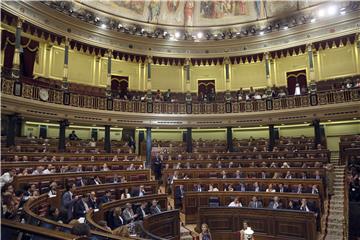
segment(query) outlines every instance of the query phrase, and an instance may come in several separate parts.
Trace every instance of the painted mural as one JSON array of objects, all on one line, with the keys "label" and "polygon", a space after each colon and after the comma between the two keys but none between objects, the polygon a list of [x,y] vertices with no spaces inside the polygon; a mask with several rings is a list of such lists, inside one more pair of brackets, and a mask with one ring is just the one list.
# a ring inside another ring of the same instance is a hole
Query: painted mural
[{"label": "painted mural", "polygon": [[209,0],[207,1],[191,0],[133,0],[111,1],[107,0],[96,1],[74,0],[77,4],[82,5],[119,16],[138,21],[168,25],[189,26],[212,26],[228,24],[239,24],[245,22],[260,20],[280,15],[290,14],[290,12],[300,10],[318,3],[318,1],[303,0],[299,1],[279,1],[257,0],[248,1],[246,0]]}]

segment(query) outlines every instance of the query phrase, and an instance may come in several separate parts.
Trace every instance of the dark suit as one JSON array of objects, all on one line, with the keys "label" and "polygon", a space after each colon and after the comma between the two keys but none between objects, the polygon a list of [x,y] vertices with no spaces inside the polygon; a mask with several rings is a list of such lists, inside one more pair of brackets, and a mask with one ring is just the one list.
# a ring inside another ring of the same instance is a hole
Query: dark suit
[{"label": "dark suit", "polygon": [[283,188],[278,188],[277,192],[289,192],[289,189],[286,187],[281,187]]},{"label": "dark suit", "polygon": [[134,197],[138,197],[145,196],[145,190],[140,191],[140,189],[136,190],[134,190],[131,195]]},{"label": "dark suit", "polygon": [[73,210],[74,204],[76,200],[74,198],[73,200],[72,194],[68,191],[63,194],[61,204],[62,209],[66,210],[67,214],[67,221],[71,220],[73,217]]},{"label": "dark suit", "polygon": [[111,215],[111,218],[109,222],[109,225],[111,229],[115,229],[121,226],[126,224],[125,219],[123,217],[119,216],[115,216]]},{"label": "dark suit", "polygon": [[91,181],[91,185],[95,185],[102,184],[101,180],[92,179]]},{"label": "dark suit", "polygon": [[249,207],[252,208],[263,208],[263,206],[262,202],[258,201],[250,201],[249,203]]},{"label": "dark suit", "polygon": [[86,212],[86,208],[84,203],[81,198],[80,200],[79,198],[79,200],[75,202],[74,206],[74,210],[73,214],[75,219],[77,219],[81,217],[85,217]]},{"label": "dark suit", "polygon": [[177,187],[175,191],[175,208],[180,208],[182,205],[182,200],[184,196],[184,190],[182,189],[179,188],[181,187]]},{"label": "dark suit", "polygon": [[277,203],[277,207],[275,206],[275,202],[273,201],[272,200],[269,204],[268,208],[273,209],[282,209],[282,203],[280,202]]},{"label": "dark suit", "polygon": [[156,180],[160,180],[161,178],[162,173],[161,175],[162,164],[161,161],[159,157],[156,157],[154,161],[154,170],[155,178]]},{"label": "dark suit", "polygon": [[136,213],[137,214],[138,214],[137,220],[143,220],[146,215],[146,209],[142,209],[141,206],[137,208]]},{"label": "dark suit", "polygon": [[105,195],[99,198],[99,205],[110,202],[110,200],[108,196]]},{"label": "dark suit", "polygon": [[195,186],[197,187],[194,187],[193,191],[198,192],[203,192],[204,190],[201,186],[199,187]]},{"label": "dark suit", "polygon": [[84,179],[78,179],[76,182],[76,186],[79,187],[87,185],[87,181]]},{"label": "dark suit", "polygon": [[127,224],[128,223],[129,223],[133,220],[135,219],[133,219],[134,215],[132,209],[131,212],[127,209],[124,209],[123,213],[122,214],[123,217]]},{"label": "dark suit", "polygon": [[241,186],[242,185],[236,185],[234,189],[235,191],[246,192],[246,188],[245,185]]},{"label": "dark suit", "polygon": [[156,214],[161,213],[161,207],[159,205],[153,206],[153,204],[150,208],[150,214]]},{"label": "dark suit", "polygon": [[98,206],[97,202],[89,197],[88,200],[87,204],[88,202],[88,207],[92,209],[97,209],[98,207]]}]

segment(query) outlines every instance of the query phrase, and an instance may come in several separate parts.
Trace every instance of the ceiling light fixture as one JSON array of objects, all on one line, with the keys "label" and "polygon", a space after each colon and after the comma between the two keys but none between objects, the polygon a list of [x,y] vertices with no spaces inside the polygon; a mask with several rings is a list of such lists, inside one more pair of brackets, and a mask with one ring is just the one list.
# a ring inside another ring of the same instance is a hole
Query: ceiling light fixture
[{"label": "ceiling light fixture", "polygon": [[310,22],[313,23],[317,22],[316,21],[316,18],[312,18]]},{"label": "ceiling light fixture", "polygon": [[181,32],[175,32],[175,38],[179,38],[181,34],[179,33]]},{"label": "ceiling light fixture", "polygon": [[325,16],[325,12],[324,9],[320,9],[318,12],[318,16],[320,17],[324,17]]},{"label": "ceiling light fixture", "polygon": [[331,16],[336,14],[337,10],[337,6],[333,5],[331,6],[329,6],[327,10],[329,16],[330,15]]},{"label": "ceiling light fixture", "polygon": [[262,31],[258,33],[261,35],[264,35],[264,32]]},{"label": "ceiling light fixture", "polygon": [[107,25],[106,24],[102,24],[101,27],[101,28],[106,29],[107,27]]},{"label": "ceiling light fixture", "polygon": [[341,11],[340,13],[341,15],[345,15],[346,13],[346,11]]},{"label": "ceiling light fixture", "polygon": [[198,32],[197,34],[197,38],[201,39],[203,37],[203,33],[202,32]]},{"label": "ceiling light fixture", "polygon": [[287,30],[288,28],[288,26],[284,26],[284,28],[282,29]]}]

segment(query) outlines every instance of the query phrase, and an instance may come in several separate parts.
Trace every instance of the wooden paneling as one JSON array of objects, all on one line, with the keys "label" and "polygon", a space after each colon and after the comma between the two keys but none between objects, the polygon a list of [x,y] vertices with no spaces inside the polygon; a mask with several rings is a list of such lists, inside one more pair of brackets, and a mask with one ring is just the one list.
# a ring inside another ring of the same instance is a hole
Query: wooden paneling
[{"label": "wooden paneling", "polygon": [[[182,210],[185,215],[185,223],[190,224],[197,223],[199,219],[198,210],[203,207],[209,207],[209,201],[210,197],[217,197],[219,201],[219,206],[227,206],[235,197],[239,197],[240,202],[242,202],[243,206],[247,206],[253,196],[255,196],[262,201],[265,210],[274,196],[278,196],[283,205],[284,209],[287,207],[290,200],[297,201],[303,198],[307,199],[308,202],[314,203],[317,208],[322,209],[322,204],[319,195],[307,194],[286,193],[282,193],[276,192],[277,193],[257,192],[185,192],[183,200],[183,210]],[[257,216],[259,221],[262,219],[261,216]]]},{"label": "wooden paneling", "polygon": [[199,220],[197,224],[197,228],[199,231],[202,223],[208,223],[213,239],[220,239],[225,240],[238,238],[238,232],[242,229],[243,221],[247,221],[249,226],[255,231],[254,236],[256,240],[290,240],[316,240],[316,219],[314,213],[308,212],[281,210],[260,209],[244,208],[238,208],[216,207],[218,208],[201,207],[199,210]]},{"label": "wooden paneling", "polygon": [[151,234],[160,237],[172,240],[179,240],[180,238],[180,220],[179,211],[177,210],[172,210],[174,211],[169,211],[163,212],[159,214],[151,215],[145,218],[143,224],[145,230]]}]

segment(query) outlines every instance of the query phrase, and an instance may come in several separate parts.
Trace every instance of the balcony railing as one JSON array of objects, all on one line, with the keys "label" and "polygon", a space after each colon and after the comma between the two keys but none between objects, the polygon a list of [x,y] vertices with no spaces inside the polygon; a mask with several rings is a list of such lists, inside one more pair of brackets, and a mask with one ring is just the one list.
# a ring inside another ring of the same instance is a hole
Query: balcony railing
[{"label": "balcony railing", "polygon": [[[289,96],[281,98],[271,98],[259,100],[244,101],[212,102],[160,102],[132,101],[106,98],[87,95],[83,95],[74,93],[65,93],[64,91],[56,89],[48,89],[23,83],[16,83],[12,80],[6,79],[2,79],[2,88],[1,90],[3,94],[19,96],[24,98],[57,104],[67,105],[75,107],[123,112],[140,113],[171,114],[219,114],[230,113],[257,112],[290,109],[308,107],[322,105],[360,101],[360,88],[356,88],[343,90],[319,92],[301,96]],[[45,96],[41,97],[41,93],[45,93]]]}]

